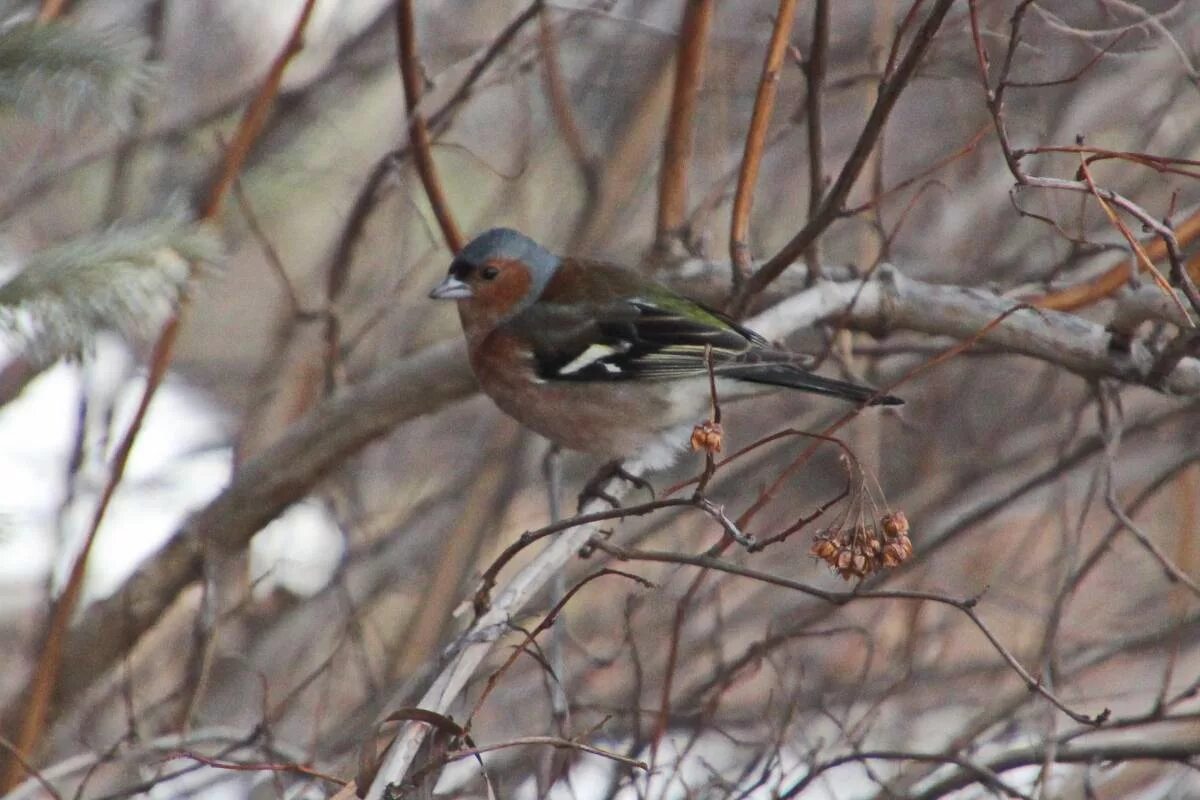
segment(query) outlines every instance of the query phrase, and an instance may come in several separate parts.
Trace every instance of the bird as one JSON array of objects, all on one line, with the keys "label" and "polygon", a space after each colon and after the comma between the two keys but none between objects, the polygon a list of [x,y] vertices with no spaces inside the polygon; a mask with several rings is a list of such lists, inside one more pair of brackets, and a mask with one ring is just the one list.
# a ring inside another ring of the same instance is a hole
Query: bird
[{"label": "bird", "polygon": [[904,401],[866,386],[820,376],[806,368],[812,358],[773,346],[763,337],[720,311],[685,297],[635,271],[606,262],[556,255],[522,233],[508,228],[492,228],[474,238],[454,256],[445,279],[429,293],[430,298],[456,301],[472,368],[484,393],[505,413],[561,447],[605,457],[614,463],[635,457],[647,471],[669,467],[687,447],[692,429],[711,411],[710,368],[721,400],[786,388],[868,405],[900,405]]}]

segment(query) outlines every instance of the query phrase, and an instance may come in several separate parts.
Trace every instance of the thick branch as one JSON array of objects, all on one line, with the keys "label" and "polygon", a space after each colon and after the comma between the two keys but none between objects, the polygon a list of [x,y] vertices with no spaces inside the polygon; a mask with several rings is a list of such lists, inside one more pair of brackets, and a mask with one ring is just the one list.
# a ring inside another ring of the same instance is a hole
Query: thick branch
[{"label": "thick branch", "polygon": [[[757,328],[770,338],[845,311],[849,324],[866,329],[908,330],[963,339],[975,335],[982,327],[1021,304],[984,290],[926,283],[907,278],[887,264],[878,269],[876,279],[861,284],[824,282],[775,306],[756,319]],[[1030,309],[1016,311],[982,341],[1008,352],[1027,355],[1058,365],[1083,376],[1112,378],[1147,385],[1154,358],[1140,342],[1133,342],[1128,353],[1110,351],[1111,336],[1105,328],[1067,313]],[[1200,395],[1200,359],[1184,359],[1156,388],[1179,395]]]}]

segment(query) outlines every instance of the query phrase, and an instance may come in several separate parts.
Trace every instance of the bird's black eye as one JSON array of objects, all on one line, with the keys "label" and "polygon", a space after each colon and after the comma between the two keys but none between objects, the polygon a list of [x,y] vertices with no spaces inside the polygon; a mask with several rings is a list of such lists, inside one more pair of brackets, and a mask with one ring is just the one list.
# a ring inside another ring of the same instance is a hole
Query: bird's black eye
[{"label": "bird's black eye", "polygon": [[480,273],[483,279],[488,280],[493,280],[498,276],[500,271],[497,267],[489,265],[483,268]]}]

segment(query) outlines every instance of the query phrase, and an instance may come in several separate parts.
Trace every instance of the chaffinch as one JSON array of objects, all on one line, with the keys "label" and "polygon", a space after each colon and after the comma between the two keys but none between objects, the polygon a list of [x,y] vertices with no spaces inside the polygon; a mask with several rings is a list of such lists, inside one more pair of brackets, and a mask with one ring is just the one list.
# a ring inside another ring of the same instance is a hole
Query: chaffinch
[{"label": "chaffinch", "polygon": [[864,386],[819,376],[802,367],[806,357],[773,347],[762,337],[720,312],[683,297],[637,273],[611,264],[557,256],[515,230],[499,228],[478,235],[454,259],[445,280],[430,293],[430,298],[456,300],[472,366],[482,388],[502,410],[539,434],[565,447],[619,459],[638,457],[649,470],[669,465],[688,442],[692,426],[707,417],[710,401],[708,357],[717,380],[718,398],[727,399],[784,387],[861,403],[895,405],[903,402]]}]

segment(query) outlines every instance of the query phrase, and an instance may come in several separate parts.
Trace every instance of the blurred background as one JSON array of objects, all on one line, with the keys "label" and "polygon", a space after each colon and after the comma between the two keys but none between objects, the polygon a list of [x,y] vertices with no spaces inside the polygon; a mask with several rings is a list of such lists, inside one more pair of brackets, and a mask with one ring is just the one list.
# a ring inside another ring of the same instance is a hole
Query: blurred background
[{"label": "blurred background", "polygon": [[[444,202],[466,237],[498,224],[519,228],[554,250],[624,262],[723,304],[729,289],[730,213],[768,43],[785,3],[624,0],[585,2],[420,1],[413,6],[420,97],[410,118],[397,58],[396,4],[382,0],[80,0],[0,3],[0,406],[0,790],[14,797],[327,797],[339,784],[298,770],[233,769],[235,764],[298,764],[349,781],[379,718],[420,698],[449,642],[468,624],[480,573],[520,534],[550,521],[542,441],[471,389],[454,309],[426,298],[452,257],[412,158],[408,121],[426,119]],[[678,564],[620,563],[654,588],[606,575],[567,603],[546,657],[525,652],[484,697],[486,680],[551,606],[548,592],[522,611],[452,713],[479,746],[554,734],[653,764],[649,771],[571,749],[512,746],[428,772],[421,791],[460,797],[497,797],[1198,797],[1200,445],[1197,393],[1174,395],[982,343],[918,371],[962,337],[884,326],[861,331],[834,313],[786,342],[821,357],[823,374],[900,387],[904,408],[860,415],[837,434],[862,463],[876,506],[908,515],[915,555],[863,587],[970,599],[996,644],[954,604],[876,597],[839,605],[759,581]],[[1079,144],[1117,154],[1089,162],[1094,181],[1175,228],[1186,261],[1199,194],[1200,4],[1191,0],[950,2],[836,217],[804,255],[841,283],[889,265],[914,280],[1033,300],[1078,317],[1081,340],[1109,328],[1113,347],[1177,348],[1181,369],[1195,369],[1195,344],[1151,280],[1102,282],[1134,262],[1127,240],[1089,193],[1016,185],[995,130],[996,109],[1027,175],[1080,181]],[[833,187],[882,92],[939,3],[806,1],[795,5],[748,225],[752,258],[769,259],[806,225],[816,196]],[[297,453],[295,463],[322,462],[295,481],[263,459],[298,427],[380,375],[433,353],[447,362],[406,385],[403,400],[362,409],[379,427],[353,444]],[[760,538],[777,533],[839,495],[847,470],[830,445],[785,480],[747,528]],[[788,427],[818,433],[846,411],[835,404],[785,393],[725,408],[726,452]],[[703,515],[668,510],[611,524],[616,543],[694,556],[720,540],[721,528]],[[763,553],[726,552],[727,560],[833,592],[853,588],[809,554],[813,536],[836,522],[837,508]],[[787,437],[719,470],[709,495],[737,516],[809,445]],[[661,168],[681,62],[702,53],[678,215],[664,219]],[[291,486],[288,502],[213,506],[224,488],[270,474]],[[111,501],[88,537],[139,402],[164,373]],[[597,462],[566,453],[559,501],[568,512]],[[1172,268],[1151,228],[1128,214],[1123,220],[1166,275]],[[800,264],[751,306],[752,314],[806,285]],[[649,476],[659,491],[699,473],[704,459],[689,454],[672,472]],[[266,112],[243,160],[231,159],[250,108]],[[598,553],[563,567],[568,587],[609,560]],[[301,18],[304,29],[275,93],[270,76]],[[261,517],[247,536],[222,536],[224,514]],[[1028,688],[1016,664],[1074,715]]]}]

